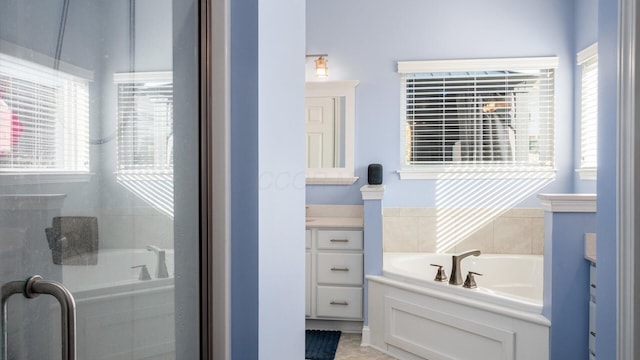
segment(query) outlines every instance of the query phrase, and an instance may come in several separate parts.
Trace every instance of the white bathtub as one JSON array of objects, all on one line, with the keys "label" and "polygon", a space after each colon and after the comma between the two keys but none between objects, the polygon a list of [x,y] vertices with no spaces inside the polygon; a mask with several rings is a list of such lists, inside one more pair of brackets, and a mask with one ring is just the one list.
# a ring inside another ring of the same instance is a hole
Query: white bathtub
[{"label": "white bathtub", "polygon": [[368,324],[363,335],[366,344],[401,359],[546,360],[548,355],[550,321],[542,315],[543,260],[541,256],[527,255],[484,255],[467,257],[461,262],[462,280],[470,270],[484,275],[475,277],[479,288],[469,289],[434,281],[436,269],[429,264],[439,264],[445,266],[447,277],[451,275],[451,254],[395,253],[384,253],[383,276],[368,276]]},{"label": "white bathtub", "polygon": [[452,286],[447,283],[433,281],[437,268],[429,265],[434,264],[443,265],[447,275],[450,276],[452,263],[451,254],[411,253],[385,253],[383,260],[384,264],[383,271],[384,276],[417,285],[431,288],[457,295],[532,313],[542,314],[543,258],[539,255],[507,255],[483,254],[479,257],[471,256],[462,260],[461,265],[462,281],[466,278],[468,271],[473,271],[484,275],[474,277],[479,288],[473,289],[467,289],[460,286]]},{"label": "white bathtub", "polygon": [[[78,359],[175,359],[174,316],[174,285],[173,250],[165,252],[169,278],[156,279],[157,254],[143,249],[107,249],[99,251],[97,265],[84,265],[80,266],[62,265],[62,281],[72,293],[76,301],[77,313],[77,341]],[[146,264],[152,279],[144,281],[138,279],[141,268],[130,269],[133,266]]]}]

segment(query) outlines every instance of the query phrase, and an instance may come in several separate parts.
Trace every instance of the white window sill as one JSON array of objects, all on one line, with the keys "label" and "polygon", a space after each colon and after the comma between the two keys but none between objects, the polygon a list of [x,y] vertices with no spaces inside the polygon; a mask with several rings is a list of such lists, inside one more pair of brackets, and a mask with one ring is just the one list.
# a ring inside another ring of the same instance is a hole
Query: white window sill
[{"label": "white window sill", "polygon": [[580,178],[580,180],[590,180],[592,181],[597,180],[597,168],[593,167],[589,168],[585,168],[575,169],[578,174]]},{"label": "white window sill", "polygon": [[355,183],[359,178],[357,177],[306,177],[306,184],[309,185],[351,185]]},{"label": "white window sill", "polygon": [[441,166],[428,166],[430,167],[412,168],[408,168],[397,171],[401,180],[431,180],[454,179],[554,179],[556,170],[548,167],[524,168],[512,167],[514,168],[492,168],[488,167],[480,168]]},{"label": "white window sill", "polygon": [[22,185],[45,184],[74,183],[89,182],[94,173],[86,172],[8,172],[4,173],[0,172],[0,185]]}]

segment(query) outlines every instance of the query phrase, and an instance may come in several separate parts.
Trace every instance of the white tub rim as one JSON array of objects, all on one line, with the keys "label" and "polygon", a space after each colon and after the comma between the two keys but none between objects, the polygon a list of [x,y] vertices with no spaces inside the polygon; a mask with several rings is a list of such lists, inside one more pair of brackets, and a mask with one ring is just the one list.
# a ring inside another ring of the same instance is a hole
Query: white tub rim
[{"label": "white tub rim", "polygon": [[[383,264],[382,276],[386,278],[418,288],[430,289],[430,293],[435,292],[442,292],[466,299],[472,299],[477,302],[486,302],[490,304],[534,314],[542,314],[543,310],[543,298],[537,299],[533,299],[512,294],[481,287],[477,289],[465,289],[460,286],[452,286],[447,283],[441,283],[422,278],[417,277],[410,273],[404,273],[395,269],[393,266],[386,268],[387,264]],[[386,262],[388,254],[393,259],[406,257],[425,256],[447,257],[453,254],[428,253],[404,252],[385,252],[383,256]],[[485,259],[493,257],[506,258],[514,257],[525,258],[542,259],[541,255],[499,254],[484,254],[481,256]]]}]

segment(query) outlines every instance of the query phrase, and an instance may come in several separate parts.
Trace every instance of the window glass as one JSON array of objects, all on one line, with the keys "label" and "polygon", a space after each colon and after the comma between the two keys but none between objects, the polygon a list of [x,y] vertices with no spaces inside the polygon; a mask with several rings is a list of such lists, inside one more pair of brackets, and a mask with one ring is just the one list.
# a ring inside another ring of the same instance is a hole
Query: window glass
[{"label": "window glass", "polygon": [[54,70],[4,54],[0,54],[0,172],[89,172],[89,85],[88,80],[59,71]]},{"label": "window glass", "polygon": [[516,169],[526,172],[540,172],[539,176],[554,176],[554,102],[556,58],[514,58],[507,59],[438,60],[398,62],[398,71],[401,75],[401,147],[403,152],[401,178],[419,178],[421,172],[435,174],[439,172],[512,172]]}]

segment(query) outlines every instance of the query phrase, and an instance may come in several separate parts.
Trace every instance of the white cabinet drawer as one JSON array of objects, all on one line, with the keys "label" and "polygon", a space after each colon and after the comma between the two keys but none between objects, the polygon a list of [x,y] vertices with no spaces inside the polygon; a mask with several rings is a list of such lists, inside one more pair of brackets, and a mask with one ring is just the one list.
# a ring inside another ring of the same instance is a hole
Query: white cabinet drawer
[{"label": "white cabinet drawer", "polygon": [[317,286],[317,299],[316,308],[318,317],[339,318],[362,319],[362,309],[363,291],[361,287],[339,287]]},{"label": "white cabinet drawer", "polygon": [[596,304],[593,302],[589,302],[589,331],[591,332],[595,332],[596,330],[595,326],[596,322]]},{"label": "white cabinet drawer", "polygon": [[595,302],[596,300],[596,267],[593,263],[590,267],[590,278],[589,282],[590,286],[589,285],[590,291],[590,297],[591,301]]},{"label": "white cabinet drawer", "polygon": [[305,238],[306,249],[311,249],[311,241],[312,235],[311,230],[306,230],[305,233]]},{"label": "white cabinet drawer", "polygon": [[317,283],[322,284],[362,285],[363,281],[363,254],[328,253],[317,253]]},{"label": "white cabinet drawer", "polygon": [[311,316],[311,265],[312,267],[311,260],[311,252],[306,252],[305,263],[305,280],[306,278],[305,285],[305,314],[307,317]]},{"label": "white cabinet drawer", "polygon": [[363,247],[363,233],[359,230],[318,230],[317,235],[317,249],[350,250],[361,250]]},{"label": "white cabinet drawer", "polygon": [[588,340],[589,348],[589,352],[595,354],[596,352],[596,343],[595,339],[596,335],[595,323],[596,311],[596,304],[592,302],[589,302],[589,342]]}]

